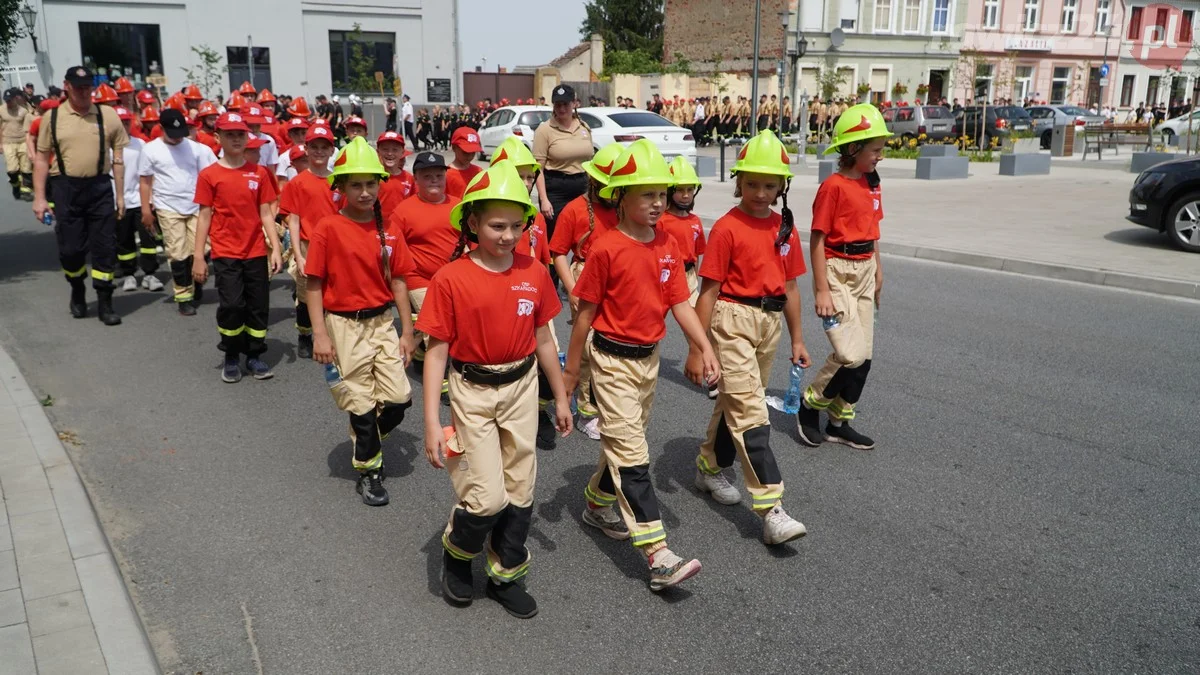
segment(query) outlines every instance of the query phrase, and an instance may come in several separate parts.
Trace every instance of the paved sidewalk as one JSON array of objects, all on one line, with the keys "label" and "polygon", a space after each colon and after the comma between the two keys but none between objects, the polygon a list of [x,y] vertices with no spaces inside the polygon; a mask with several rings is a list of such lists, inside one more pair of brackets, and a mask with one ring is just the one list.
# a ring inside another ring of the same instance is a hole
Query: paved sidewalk
[{"label": "paved sidewalk", "polygon": [[99,674],[141,675],[159,673],[157,663],[112,554],[84,488],[54,429],[12,359],[0,348],[0,514],[0,675]]},{"label": "paved sidewalk", "polygon": [[[924,181],[915,179],[915,160],[886,160],[881,165],[885,218],[882,228],[882,251],[886,253],[1196,299],[1200,299],[1200,255],[1176,250],[1163,235],[1123,219],[1128,212],[1128,192],[1136,176],[1120,169],[1118,161],[1055,162],[1048,176],[1015,177],[999,176],[999,163],[972,163],[968,180]],[[811,217],[811,204],[817,190],[816,163],[810,156],[808,169],[797,166],[789,198],[803,238],[807,238]],[[734,204],[732,182],[706,178],[696,211],[709,225]]]}]

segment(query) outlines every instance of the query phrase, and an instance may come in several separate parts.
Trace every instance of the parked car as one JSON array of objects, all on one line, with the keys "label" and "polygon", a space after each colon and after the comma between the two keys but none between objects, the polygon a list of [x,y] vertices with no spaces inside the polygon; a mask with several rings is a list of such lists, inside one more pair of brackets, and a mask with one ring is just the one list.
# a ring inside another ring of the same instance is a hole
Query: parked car
[{"label": "parked car", "polygon": [[1154,134],[1161,136],[1165,144],[1170,144],[1171,139],[1175,136],[1187,136],[1189,125],[1193,136],[1200,135],[1200,109],[1187,115],[1180,116],[1163,122],[1154,128]]},{"label": "parked car", "polygon": [[593,141],[597,150],[613,142],[627,144],[645,137],[653,142],[668,161],[677,156],[683,156],[694,162],[696,154],[695,137],[690,129],[680,127],[661,116],[650,111],[613,107],[588,107],[578,109],[579,118],[591,129]]},{"label": "parked car", "polygon": [[1156,165],[1138,175],[1129,194],[1130,208],[1127,220],[1165,233],[1175,246],[1188,252],[1200,252],[1200,158],[1191,157]]},{"label": "parked car", "polygon": [[931,141],[940,141],[953,136],[954,115],[947,106],[906,106],[884,109],[883,115],[889,131],[906,141],[917,138],[923,134]]},{"label": "parked car", "polygon": [[485,119],[479,130],[480,141],[485,153],[490,155],[508,136],[516,136],[522,139],[526,146],[532,149],[533,135],[537,127],[552,115],[552,108],[545,106],[505,106],[494,111]]},{"label": "parked car", "polygon": [[1075,123],[1078,132],[1081,127],[1093,125],[1103,125],[1107,120],[1103,115],[1093,114],[1088,110],[1078,106],[1066,105],[1038,105],[1025,108],[1033,122],[1032,129],[1041,141],[1041,147],[1048,150],[1051,146],[1053,128],[1060,124]]},{"label": "parked car", "polygon": [[971,144],[984,148],[990,147],[992,137],[1001,142],[1014,132],[1023,132],[1032,130],[1032,119],[1024,109],[1017,106],[972,106],[962,109],[956,119],[955,130],[956,137],[966,136],[971,138]]}]

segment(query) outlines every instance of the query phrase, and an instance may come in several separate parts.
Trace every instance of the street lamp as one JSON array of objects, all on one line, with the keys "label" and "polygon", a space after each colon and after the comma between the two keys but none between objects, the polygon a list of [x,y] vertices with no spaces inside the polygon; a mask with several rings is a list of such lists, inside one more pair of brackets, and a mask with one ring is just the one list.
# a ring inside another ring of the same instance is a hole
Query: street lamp
[{"label": "street lamp", "polygon": [[[784,54],[781,54],[777,62],[778,86],[779,103],[778,110],[777,128],[782,136],[783,132],[783,105],[785,81],[785,67]],[[784,11],[779,13],[783,29],[784,37],[784,44],[786,47],[790,23],[791,11]]]},{"label": "street lamp", "polygon": [[37,40],[34,30],[36,24],[37,10],[29,5],[25,5],[19,10],[18,10],[31,38],[35,53],[38,51]]}]

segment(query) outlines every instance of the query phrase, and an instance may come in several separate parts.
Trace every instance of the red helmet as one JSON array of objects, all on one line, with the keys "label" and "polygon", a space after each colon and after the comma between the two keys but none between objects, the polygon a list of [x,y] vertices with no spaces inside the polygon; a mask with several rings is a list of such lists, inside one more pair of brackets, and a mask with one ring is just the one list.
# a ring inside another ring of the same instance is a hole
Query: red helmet
[{"label": "red helmet", "polygon": [[199,106],[197,110],[197,118],[201,118],[209,116],[217,116],[220,114],[215,105],[208,101],[203,101]]},{"label": "red helmet", "polygon": [[228,111],[239,111],[246,106],[247,102],[241,93],[235,92],[227,99],[225,106]]},{"label": "red helmet", "polygon": [[135,90],[131,82],[125,77],[120,77],[116,83],[116,90],[118,94],[125,94],[134,93]]},{"label": "red helmet", "polygon": [[139,104],[143,106],[153,106],[156,102],[156,97],[150,90],[143,90],[138,92],[136,97]]},{"label": "red helmet", "polygon": [[147,107],[142,109],[141,120],[144,123],[155,122],[159,122],[160,118],[158,112],[152,107]]},{"label": "red helmet", "polygon": [[287,108],[288,113],[294,117],[300,117],[307,118],[312,114],[304,98],[302,97],[296,97]]},{"label": "red helmet", "polygon": [[362,118],[355,116],[351,116],[344,121],[344,126],[347,127],[354,125],[362,127],[364,130],[368,129],[366,122]]},{"label": "red helmet", "polygon": [[276,97],[272,93],[269,89],[265,88],[258,93],[257,100],[258,103],[273,103],[277,101]]},{"label": "red helmet", "polygon": [[163,105],[163,109],[174,109],[186,113],[187,108],[185,99],[182,94],[176,93],[169,96]]},{"label": "red helmet", "polygon": [[244,81],[237,91],[244,96],[248,95],[253,97],[256,93],[256,88],[248,81]]},{"label": "red helmet", "polygon": [[299,117],[291,117],[284,126],[289,132],[293,129],[307,130],[310,126],[306,119]]},{"label": "red helmet", "polygon": [[193,84],[188,86],[187,86],[183,93],[184,101],[199,101],[205,99],[198,86]]},{"label": "red helmet", "polygon": [[94,103],[101,104],[108,104],[115,103],[120,99],[115,89],[106,83],[103,83],[94,89],[92,97]]},{"label": "red helmet", "polygon": [[117,114],[120,120],[125,121],[131,121],[136,117],[127,108],[120,106],[114,106],[114,110]]}]

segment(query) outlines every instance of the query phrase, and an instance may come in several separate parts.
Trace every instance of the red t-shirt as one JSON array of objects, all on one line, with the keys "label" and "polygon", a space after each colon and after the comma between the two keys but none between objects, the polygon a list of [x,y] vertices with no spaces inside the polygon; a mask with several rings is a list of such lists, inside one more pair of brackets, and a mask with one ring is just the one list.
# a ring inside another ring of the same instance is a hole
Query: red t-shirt
[{"label": "red t-shirt", "polygon": [[536,350],[536,329],[549,323],[562,308],[546,267],[523,255],[513,255],[513,265],[506,272],[496,273],[485,269],[466,256],[444,266],[433,278],[416,324],[416,329],[448,344],[450,356],[464,362],[485,365],[503,364],[522,359]]},{"label": "red t-shirt", "polygon": [[685,217],[679,217],[665,211],[658,221],[658,227],[672,236],[676,241],[684,257],[684,263],[695,263],[700,255],[704,254],[706,244],[702,222],[698,215],[689,214]]},{"label": "red t-shirt", "polygon": [[461,199],[465,192],[467,186],[474,177],[484,170],[478,165],[472,164],[465,169],[458,169],[451,166],[446,173],[446,182],[445,193],[456,198]]},{"label": "red t-shirt", "polygon": [[197,131],[197,142],[204,144],[213,150],[214,154],[219,156],[221,152],[221,146],[215,136],[202,129]]},{"label": "red t-shirt", "polygon": [[416,192],[414,175],[407,171],[401,173],[390,177],[381,183],[378,195],[384,215],[389,216],[400,203]]},{"label": "red t-shirt", "polygon": [[583,261],[588,258],[588,252],[592,245],[603,233],[616,228],[618,220],[615,209],[610,209],[598,201],[593,203],[593,213],[595,221],[594,230],[581,249],[578,242],[591,227],[588,215],[587,197],[584,195],[569,202],[558,215],[550,246],[551,255],[565,255],[570,251],[576,260]]},{"label": "red t-shirt", "polygon": [[654,241],[647,243],[639,242],[618,231],[610,232],[591,248],[584,268],[573,290],[575,297],[598,305],[592,329],[615,341],[643,345],[657,343],[666,334],[665,315],[672,306],[687,301],[690,296],[683,267],[682,256],[674,239],[656,229]]},{"label": "red t-shirt", "polygon": [[213,212],[209,234],[213,258],[249,259],[268,255],[259,206],[273,202],[277,196],[268,170],[256,164],[247,163],[235,169],[224,167],[219,162],[206,167],[198,175],[194,200],[198,205],[211,207]]},{"label": "red t-shirt", "polygon": [[735,206],[715,223],[710,233],[704,257],[698,272],[700,277],[721,282],[720,292],[725,295],[754,298],[785,295],[787,281],[803,275],[806,271],[804,254],[798,235],[794,230],[786,243],[777,249],[774,245],[782,218],[780,214],[774,212],[767,218],[753,218]]},{"label": "red t-shirt", "polygon": [[522,236],[515,246],[514,252],[523,255],[529,256],[545,265],[550,265],[551,259],[546,234],[547,228],[544,218],[541,214],[537,213],[533,222]]},{"label": "red t-shirt", "polygon": [[819,188],[813,203],[812,230],[826,233],[825,248],[826,258],[837,257],[851,259],[868,259],[875,253],[848,255],[832,250],[831,246],[868,241],[877,241],[880,237],[879,224],[884,215],[882,205],[880,185],[871,188],[865,176],[855,180],[834,172]]},{"label": "red t-shirt", "polygon": [[43,117],[39,116],[32,120],[29,132],[34,138],[36,141],[40,128],[40,123]]},{"label": "red t-shirt", "polygon": [[[354,311],[377,308],[394,301],[394,295],[384,276],[381,245],[375,221],[360,223],[339,214],[326,216],[310,227],[310,243],[304,273],[322,279],[322,300],[324,308],[335,311]],[[384,230],[393,280],[401,278],[413,269],[413,262],[403,238],[391,223],[387,223]]]},{"label": "red t-shirt", "polygon": [[155,124],[153,128],[150,133],[150,140],[155,140],[166,135],[161,124]]},{"label": "red t-shirt", "polygon": [[402,202],[391,214],[389,219],[403,235],[415,263],[415,270],[405,275],[405,280],[409,289],[425,289],[436,272],[448,263],[459,242],[459,232],[452,227],[449,220],[451,210],[460,200],[447,196],[441,204],[429,204],[418,196]]},{"label": "red t-shirt", "polygon": [[286,183],[282,191],[280,202],[280,213],[285,216],[295,214],[300,217],[300,239],[306,241],[311,241],[311,229],[324,217],[338,213],[341,195],[331,189],[327,179],[319,177],[309,171],[305,170]]}]

